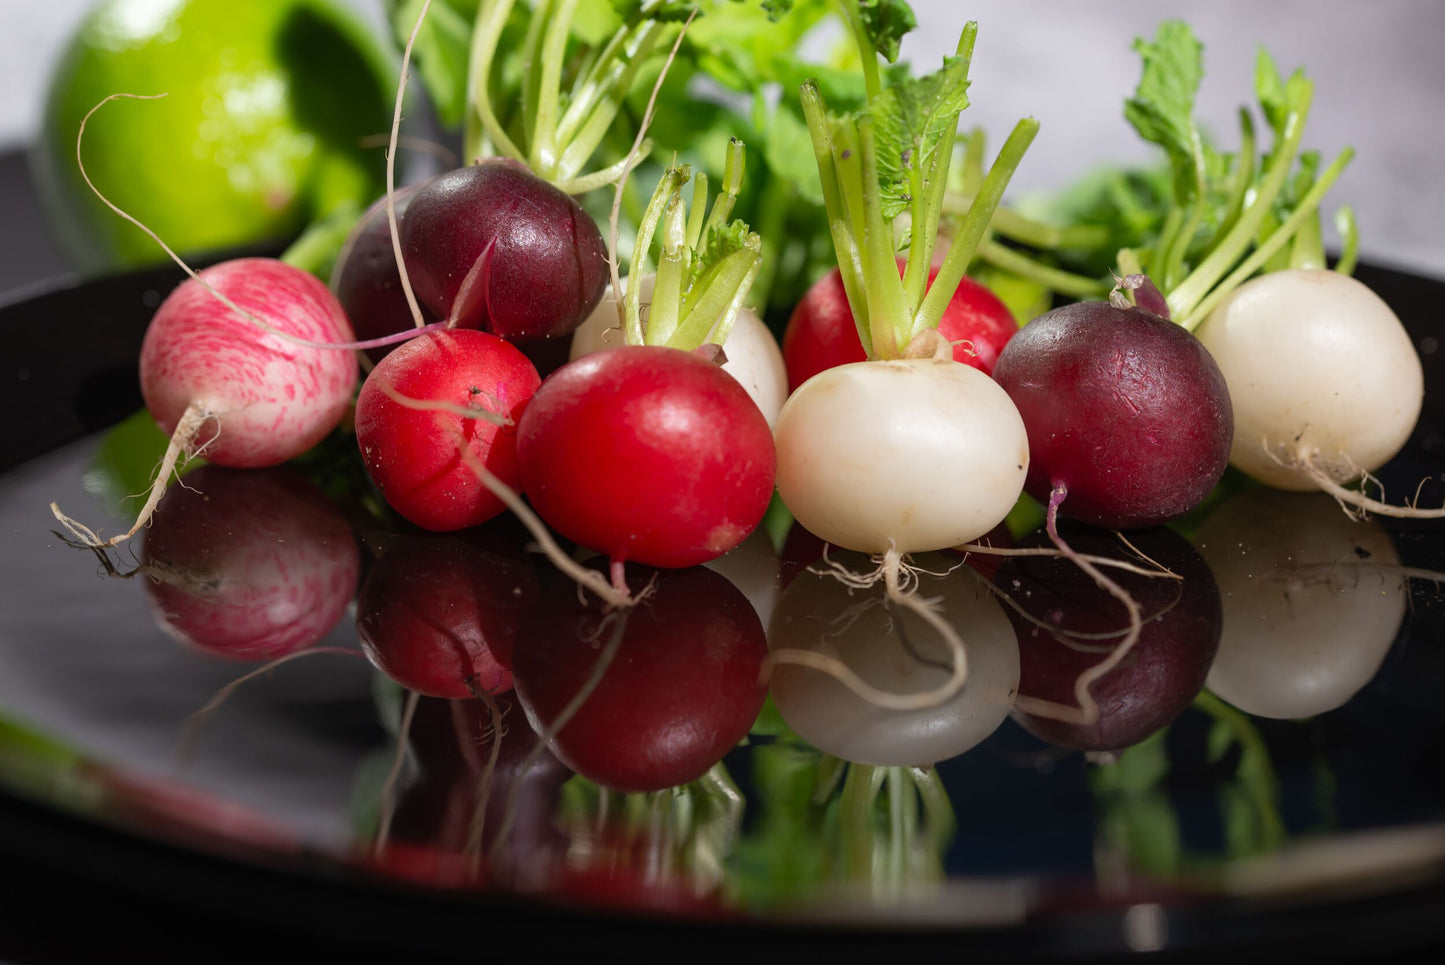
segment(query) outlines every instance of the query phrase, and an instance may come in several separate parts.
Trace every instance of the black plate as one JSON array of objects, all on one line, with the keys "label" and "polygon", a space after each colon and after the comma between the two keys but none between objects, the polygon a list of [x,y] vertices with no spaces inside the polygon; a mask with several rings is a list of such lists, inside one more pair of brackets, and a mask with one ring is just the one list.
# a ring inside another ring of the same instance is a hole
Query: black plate
[{"label": "black plate", "polygon": [[[1189,875],[1131,879],[1128,888],[1110,890],[1096,851],[1107,818],[1082,755],[1055,753],[1009,721],[979,748],[939,767],[961,824],[942,856],[947,879],[919,906],[815,892],[813,901],[743,915],[649,910],[626,902],[602,911],[545,893],[515,894],[400,881],[352,861],[365,773],[391,745],[376,709],[373,674],[363,660],[312,656],[247,685],[205,724],[184,762],[176,754],[183,720],[241,670],[177,648],[155,629],[137,586],[100,577],[91,558],[60,546],[45,504],[53,499],[82,516],[102,515],[89,493],[86,472],[101,430],[140,405],[133,365],[148,309],[179,277],[166,269],[58,291],[7,309],[2,400],[11,418],[0,447],[0,725],[21,725],[0,746],[0,955],[16,961],[98,960],[119,949],[207,961],[253,958],[299,945],[440,960],[624,948],[630,953],[716,958],[752,948],[853,957],[932,951],[997,960],[1096,960],[1151,948],[1175,958],[1374,960],[1398,950],[1445,945],[1445,700],[1445,606],[1433,585],[1415,582],[1410,611],[1377,676],[1349,704],[1309,721],[1254,721],[1279,783],[1279,807],[1291,847],[1265,859],[1301,864],[1277,886],[1239,890],[1200,886],[1200,871],[1248,865],[1222,841],[1219,790],[1239,763],[1207,759],[1204,715],[1188,711],[1169,733],[1171,772],[1161,789],[1192,863]],[[1380,475],[1392,492],[1410,491],[1422,476],[1442,478],[1445,413],[1443,283],[1367,267],[1358,273],[1403,317],[1423,358],[1428,389],[1424,416],[1406,451]],[[1391,523],[1387,524],[1405,565],[1445,570],[1445,531],[1437,524]],[[750,750],[743,748],[726,761],[747,792]],[[355,630],[343,624],[324,643],[354,646]]]}]

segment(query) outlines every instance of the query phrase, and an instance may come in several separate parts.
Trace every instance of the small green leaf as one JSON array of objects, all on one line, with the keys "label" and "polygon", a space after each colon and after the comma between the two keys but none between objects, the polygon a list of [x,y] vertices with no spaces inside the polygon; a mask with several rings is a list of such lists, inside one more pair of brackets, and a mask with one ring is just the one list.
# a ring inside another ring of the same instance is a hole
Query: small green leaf
[{"label": "small green leaf", "polygon": [[930,157],[944,135],[956,127],[958,114],[968,106],[968,61],[960,57],[947,57],[941,70],[917,79],[899,79],[885,88],[869,110],[875,126],[883,217],[890,220],[906,209],[912,200],[912,182],[917,173],[925,169]]},{"label": "small green leaf", "polygon": [[1192,203],[1203,192],[1203,170],[1205,165],[1202,141],[1193,116],[1195,99],[1203,74],[1202,45],[1183,21],[1171,20],[1162,22],[1153,42],[1136,39],[1134,46],[1143,59],[1143,72],[1135,95],[1126,101],[1125,117],[1143,138],[1164,148],[1174,174],[1175,206],[1181,208]]},{"label": "small green leaf", "polygon": [[914,13],[904,0],[859,0],[859,7],[864,29],[877,52],[892,64],[897,60],[901,39],[918,25]]}]

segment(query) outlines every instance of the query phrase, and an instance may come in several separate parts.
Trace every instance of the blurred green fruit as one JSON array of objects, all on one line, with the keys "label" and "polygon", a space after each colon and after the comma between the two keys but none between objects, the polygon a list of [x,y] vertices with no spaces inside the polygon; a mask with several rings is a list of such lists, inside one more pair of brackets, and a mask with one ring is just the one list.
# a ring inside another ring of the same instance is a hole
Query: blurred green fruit
[{"label": "blurred green fruit", "polygon": [[100,191],[182,253],[196,253],[285,239],[341,204],[364,205],[384,191],[384,152],[361,141],[389,130],[395,73],[389,56],[362,22],[330,0],[106,0],[90,14],[71,41],[50,82],[41,139],[31,156],[41,198],[58,239],[79,267],[89,270],[136,266],[166,258],[152,239],[105,207],[82,180],[76,157],[76,137],[84,115],[111,94],[167,95],[159,100],[115,99],[96,112],[87,125],[81,150],[86,170]]}]

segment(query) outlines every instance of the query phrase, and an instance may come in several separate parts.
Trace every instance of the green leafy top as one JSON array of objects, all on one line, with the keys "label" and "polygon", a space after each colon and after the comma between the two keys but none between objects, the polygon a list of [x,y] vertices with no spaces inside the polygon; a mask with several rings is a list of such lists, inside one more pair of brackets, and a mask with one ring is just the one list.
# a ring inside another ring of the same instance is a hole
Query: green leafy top
[{"label": "green leafy top", "polygon": [[[862,343],[872,358],[901,358],[920,334],[935,329],[1000,201],[1004,189],[1038,127],[1032,119],[1020,121],[981,184],[931,286],[928,278],[954,151],[959,114],[968,106],[967,82],[977,24],[965,25],[955,52],[936,72],[916,79],[905,70],[880,71],[879,55],[896,55],[896,41],[912,23],[912,15],[901,2],[838,0],[860,53],[866,101],[857,112],[831,115],[819,84],[810,80],[802,88],[802,104],[816,159],[839,268]],[[906,212],[909,217],[907,253],[903,278],[898,277],[894,220]]]}]

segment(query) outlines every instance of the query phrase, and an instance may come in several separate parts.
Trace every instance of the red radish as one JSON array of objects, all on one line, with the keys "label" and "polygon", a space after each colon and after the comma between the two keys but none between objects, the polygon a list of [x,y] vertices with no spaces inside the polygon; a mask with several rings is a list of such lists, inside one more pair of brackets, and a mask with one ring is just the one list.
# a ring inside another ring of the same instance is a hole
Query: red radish
[{"label": "red radish", "polygon": [[320,490],[298,474],[280,467],[262,471],[235,470],[209,465],[188,474],[185,486],[169,491],[160,503],[141,549],[142,573],[147,577],[146,590],[157,622],[173,638],[209,653],[238,660],[269,660],[299,651],[323,638],[341,619],[354,596],[360,570],[360,555],[350,525]]},{"label": "red radish", "polygon": [[[860,340],[839,269],[834,268],[810,288],[795,308],[783,333],[782,348],[791,392],[819,372],[843,364],[863,361],[868,357]],[[1009,309],[988,288],[965,275],[942,313],[937,331],[953,345],[953,359],[991,374],[1001,350],[1019,329]],[[929,271],[929,284],[933,283],[938,273],[937,265]]]},{"label": "red radish", "polygon": [[565,537],[607,555],[615,563],[634,561],[661,567],[688,567],[710,560],[739,544],[759,524],[771,498],[775,465],[772,436],[765,418],[740,384],[713,364],[692,353],[660,346],[630,346],[600,351],[571,362],[550,376],[522,415],[517,429],[516,450],[522,486],[537,513]]},{"label": "red radish", "polygon": [[462,443],[499,481],[517,487],[516,421],[541,382],[535,369],[520,351],[495,335],[471,330],[442,330],[419,336],[384,358],[367,378],[357,399],[355,431],[365,467],[390,507],[413,524],[432,531],[451,531],[478,525],[499,514],[504,507],[462,458]]},{"label": "red radish", "polygon": [[365,653],[376,667],[405,688],[435,697],[466,699],[481,691],[496,694],[511,689],[510,664],[522,611],[533,603],[538,589],[531,565],[495,554],[456,537],[406,538],[385,553],[370,573],[357,600],[357,631]]},{"label": "red radish", "polygon": [[1060,487],[1066,492],[1059,513],[1096,525],[1117,528],[1145,527],[1173,519],[1199,504],[1221,477],[1228,461],[1233,430],[1232,407],[1223,375],[1201,342],[1176,324],[1137,308],[1118,308],[1102,302],[1074,303],[1039,316],[1024,327],[1002,352],[993,376],[1015,403],[1027,429],[1030,461],[1025,489],[1043,503]]},{"label": "red radish", "polygon": [[180,284],[157,310],[144,336],[138,368],[146,407],[171,440],[146,504],[128,532],[104,541],[52,505],[52,512],[82,543],[110,547],[133,535],[150,517],[183,453],[201,451],[210,462],[229,467],[254,468],[278,465],[310,449],[339,423],[349,407],[357,376],[353,355],[338,348],[353,341],[352,329],[336,297],[316,277],[274,259],[246,258],[221,263]]},{"label": "red radish", "polygon": [[532,725],[562,762],[593,782],[618,791],[653,791],[699,779],[746,735],[762,706],[765,693],[760,677],[767,646],[762,625],[747,598],[718,573],[702,567],[647,575],[635,568],[628,574],[637,590],[651,583],[652,592],[635,607],[611,612],[595,601],[581,599],[572,583],[559,580],[524,625],[526,644],[514,652],[515,691]]},{"label": "red radish", "polygon": [[410,279],[422,304],[454,327],[483,328],[507,338],[543,338],[570,334],[589,314],[601,298],[607,277],[607,250],[597,225],[576,201],[517,162],[493,159],[437,177],[413,194],[401,227],[401,243]]}]

